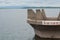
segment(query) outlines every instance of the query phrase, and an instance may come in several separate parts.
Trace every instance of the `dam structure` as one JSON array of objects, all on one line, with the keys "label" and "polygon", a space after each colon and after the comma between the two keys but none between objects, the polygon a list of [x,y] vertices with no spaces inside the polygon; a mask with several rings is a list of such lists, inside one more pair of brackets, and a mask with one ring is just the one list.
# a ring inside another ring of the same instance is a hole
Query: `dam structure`
[{"label": "dam structure", "polygon": [[[60,38],[60,12],[59,15],[56,17],[47,17],[45,13],[45,10],[43,9],[39,10],[41,9],[36,9],[36,11],[35,13],[32,9],[28,9],[27,11],[28,15],[27,21],[34,29],[36,35],[35,38],[40,40],[40,38]],[[54,13],[53,12],[53,14],[54,14]]]}]

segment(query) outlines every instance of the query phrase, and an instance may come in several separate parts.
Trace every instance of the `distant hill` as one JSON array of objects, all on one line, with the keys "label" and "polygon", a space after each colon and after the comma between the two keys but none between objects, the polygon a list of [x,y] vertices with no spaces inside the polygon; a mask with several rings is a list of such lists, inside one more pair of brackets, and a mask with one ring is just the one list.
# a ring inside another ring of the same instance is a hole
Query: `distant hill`
[{"label": "distant hill", "polygon": [[48,6],[46,7],[40,6],[40,7],[28,6],[0,6],[0,9],[10,9],[8,8],[13,9],[23,9],[34,8],[60,8],[60,7],[52,7]]}]

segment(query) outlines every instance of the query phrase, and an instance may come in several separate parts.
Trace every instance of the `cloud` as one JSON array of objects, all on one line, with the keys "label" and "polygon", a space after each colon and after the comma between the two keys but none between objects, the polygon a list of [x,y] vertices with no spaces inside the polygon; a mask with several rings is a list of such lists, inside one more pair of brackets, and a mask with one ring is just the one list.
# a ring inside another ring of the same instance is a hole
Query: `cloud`
[{"label": "cloud", "polygon": [[58,6],[59,8],[60,4],[60,0],[0,0],[0,7],[3,6],[29,6],[34,7],[47,6]]}]

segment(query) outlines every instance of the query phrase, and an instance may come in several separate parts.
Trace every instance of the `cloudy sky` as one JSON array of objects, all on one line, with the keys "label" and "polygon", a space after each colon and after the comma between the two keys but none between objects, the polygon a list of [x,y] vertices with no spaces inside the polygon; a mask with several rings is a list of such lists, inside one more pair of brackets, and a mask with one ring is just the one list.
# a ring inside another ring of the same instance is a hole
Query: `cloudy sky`
[{"label": "cloudy sky", "polygon": [[60,0],[0,0],[0,7],[3,6],[26,6],[24,7],[29,6],[37,7],[44,6],[54,6],[59,7],[60,6],[59,3],[60,5]]}]

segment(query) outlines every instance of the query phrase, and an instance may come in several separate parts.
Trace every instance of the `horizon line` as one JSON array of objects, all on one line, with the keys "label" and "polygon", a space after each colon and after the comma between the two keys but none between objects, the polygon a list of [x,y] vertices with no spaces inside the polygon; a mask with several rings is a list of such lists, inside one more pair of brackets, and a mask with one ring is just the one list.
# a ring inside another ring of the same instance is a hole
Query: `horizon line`
[{"label": "horizon line", "polygon": [[24,6],[1,6],[0,9],[26,9],[33,8],[31,9],[40,8],[60,8],[60,7],[58,7],[48,6],[42,7],[44,6],[39,7],[35,7],[31,6],[32,7],[27,6],[23,7]]}]

